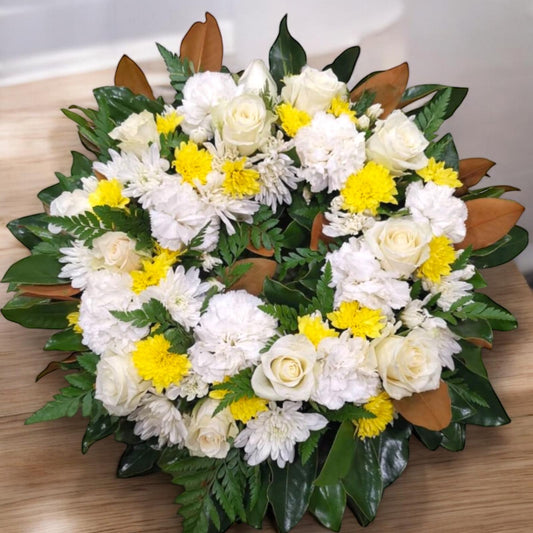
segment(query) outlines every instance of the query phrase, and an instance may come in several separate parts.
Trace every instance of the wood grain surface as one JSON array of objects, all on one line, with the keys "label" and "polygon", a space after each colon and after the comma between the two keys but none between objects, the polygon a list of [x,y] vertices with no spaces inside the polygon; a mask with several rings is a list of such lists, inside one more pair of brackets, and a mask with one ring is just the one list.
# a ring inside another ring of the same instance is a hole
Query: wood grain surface
[{"label": "wood grain surface", "polygon": [[[60,355],[40,350],[50,333],[40,330],[27,330],[0,318],[0,531],[4,533],[116,533],[169,532],[180,530],[173,500],[178,491],[163,473],[124,481],[115,477],[115,469],[123,446],[109,439],[96,443],[85,456],[80,450],[85,421],[79,417],[30,426],[22,425],[25,418],[48,401],[64,382],[60,372],[55,372],[36,384],[33,378],[50,362]],[[488,293],[517,316],[520,326],[518,331],[495,334],[494,348],[483,353],[492,383],[513,421],[510,425],[497,428],[468,427],[466,449],[455,454],[442,449],[431,452],[411,438],[409,466],[399,480],[386,490],[377,518],[367,529],[368,533],[385,532],[405,533],[410,532],[533,532],[533,324],[531,292],[513,263],[484,272],[490,286]],[[55,182],[54,171],[67,172],[70,166],[70,150],[81,150],[73,123],[64,118],[59,109],[73,103],[88,105],[92,104],[91,88],[112,83],[112,71],[102,71],[0,89],[0,272],[28,253],[4,227],[9,220],[42,211],[36,195],[39,190]],[[295,532],[325,532],[311,516],[306,515]],[[342,527],[343,532],[362,530],[348,512]],[[0,304],[4,305],[8,297],[3,286],[0,293]],[[247,526],[233,526],[232,531],[252,531]],[[265,531],[275,531],[272,522],[265,520]]]}]

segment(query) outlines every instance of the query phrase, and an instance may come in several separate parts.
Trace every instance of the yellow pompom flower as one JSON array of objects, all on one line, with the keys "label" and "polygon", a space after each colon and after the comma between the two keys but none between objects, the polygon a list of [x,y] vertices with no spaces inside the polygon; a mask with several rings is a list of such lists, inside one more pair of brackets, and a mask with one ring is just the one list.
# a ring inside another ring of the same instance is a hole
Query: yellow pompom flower
[{"label": "yellow pompom flower", "polygon": [[339,117],[344,114],[347,115],[354,124],[358,123],[356,116],[356,112],[350,106],[350,102],[342,99],[337,96],[332,100],[329,110],[328,108],[328,113],[332,114],[337,117]]},{"label": "yellow pompom flower", "polygon": [[141,340],[136,343],[136,348],[132,355],[133,362],[138,371],[140,376],[144,379],[152,382],[157,392],[161,393],[163,389],[173,384],[178,384],[187,373],[191,367],[191,363],[185,354],[177,354],[170,351],[170,342],[161,334]]},{"label": "yellow pompom flower", "polygon": [[202,184],[205,184],[207,176],[212,170],[212,163],[213,157],[206,149],[199,149],[197,144],[190,140],[186,143],[181,141],[179,148],[176,148],[174,154],[175,159],[173,160],[172,165],[176,170],[176,172],[182,176],[183,181],[193,186],[196,179]]},{"label": "yellow pompom flower", "polygon": [[315,312],[315,313],[298,317],[298,329],[299,333],[306,336],[313,344],[316,348],[321,341],[322,340],[327,337],[338,337],[339,334],[333,329],[329,328],[327,322],[323,321],[320,312]]},{"label": "yellow pompom flower", "polygon": [[168,135],[176,130],[176,129],[182,121],[184,117],[180,115],[178,115],[176,111],[172,111],[164,115],[157,114],[156,119],[156,125],[158,134]]},{"label": "yellow pompom flower", "polygon": [[69,326],[72,327],[74,332],[81,334],[83,333],[83,329],[79,326],[79,319],[80,313],[79,311],[75,311],[70,313],[66,316],[68,323]]},{"label": "yellow pompom flower", "polygon": [[252,196],[260,192],[260,184],[259,182],[260,176],[258,172],[252,169],[248,169],[244,168],[247,159],[244,157],[237,161],[226,160],[222,166],[222,172],[226,175],[222,185],[224,193],[235,198],[241,199],[246,196]]},{"label": "yellow pompom flower", "polygon": [[384,431],[386,427],[394,419],[394,407],[389,395],[384,391],[379,394],[369,399],[369,401],[363,405],[364,409],[375,415],[375,418],[361,418],[352,421],[356,428],[356,435],[362,440],[366,438],[372,438],[377,436]]},{"label": "yellow pompom flower", "polygon": [[116,179],[112,179],[110,180],[100,180],[95,190],[89,194],[88,200],[91,207],[106,205],[115,208],[125,208],[130,200],[122,195],[122,190],[123,188],[120,182]]},{"label": "yellow pompom flower", "polygon": [[422,169],[416,171],[419,176],[421,177],[427,182],[431,181],[440,186],[446,186],[454,188],[460,187],[462,184],[458,177],[458,173],[452,168],[446,168],[444,162],[437,162],[432,156],[428,161],[428,165]]},{"label": "yellow pompom flower", "polygon": [[279,117],[281,124],[281,126],[288,136],[294,137],[300,128],[311,123],[312,118],[306,111],[300,110],[287,103],[283,103],[276,107],[276,111]]},{"label": "yellow pompom flower", "polygon": [[377,210],[381,203],[387,203],[398,204],[395,196],[397,192],[395,181],[387,169],[383,166],[372,161],[370,161],[358,172],[349,176],[344,187],[341,191],[341,196],[343,200],[342,208],[352,213],[362,213],[367,210],[376,216]]},{"label": "yellow pompom flower", "polygon": [[166,276],[169,268],[177,262],[182,252],[178,251],[173,251],[161,248],[158,248],[156,255],[150,259],[141,260],[142,265],[142,269],[131,271],[130,275],[132,279],[132,289],[137,295],[150,286],[158,285],[161,280]]},{"label": "yellow pompom flower", "polygon": [[455,262],[456,256],[452,241],[445,236],[439,236],[432,239],[429,244],[430,253],[429,257],[420,267],[418,271],[418,277],[428,279],[435,283],[440,282],[441,277],[451,274],[451,265]]},{"label": "yellow pompom flower", "polygon": [[336,328],[341,329],[349,329],[354,336],[361,337],[378,338],[386,322],[386,317],[378,310],[371,309],[360,305],[356,300],[351,302],[342,302],[338,310],[328,313],[327,317]]},{"label": "yellow pompom flower", "polygon": [[[250,398],[251,397],[244,396],[229,405],[230,412],[234,419],[246,423],[253,418],[257,416],[258,413],[268,410],[268,400],[254,396]],[[220,389],[209,391],[209,397],[216,400],[221,400],[228,394],[229,390]],[[224,382],[229,380],[229,377],[225,377]]]}]

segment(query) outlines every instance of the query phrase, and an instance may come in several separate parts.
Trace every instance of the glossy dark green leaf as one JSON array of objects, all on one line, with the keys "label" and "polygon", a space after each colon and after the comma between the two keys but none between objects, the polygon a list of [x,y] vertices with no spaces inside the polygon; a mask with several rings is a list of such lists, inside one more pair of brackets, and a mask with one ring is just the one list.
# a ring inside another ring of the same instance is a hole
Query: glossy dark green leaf
[{"label": "glossy dark green leaf", "polygon": [[[446,120],[452,116],[455,111],[460,105],[466,96],[468,92],[468,88],[454,87],[442,86],[437,88],[437,94],[450,88],[450,96],[442,115],[442,120]],[[427,104],[425,105],[413,110],[409,111],[407,115],[417,115]],[[435,95],[434,98],[439,95]],[[432,90],[429,94],[431,94]]]},{"label": "glossy dark green leaf", "polygon": [[451,325],[449,326],[453,333],[466,340],[471,339],[480,339],[483,343],[487,343],[488,345],[492,345],[493,339],[493,333],[490,324],[485,320],[472,320],[468,319],[458,323],[457,325]]},{"label": "glossy dark green leaf", "polygon": [[293,74],[298,74],[307,61],[305,50],[289,33],[287,25],[287,14],[281,19],[278,35],[269,52],[269,63],[270,71],[279,88],[284,77]]},{"label": "glossy dark green leaf", "polygon": [[348,83],[352,75],[358,58],[360,54],[360,46],[353,46],[343,51],[332,63],[327,65],[323,70],[331,69],[341,82]]},{"label": "glossy dark green leaf", "polygon": [[355,454],[356,448],[356,440],[354,436],[354,426],[350,420],[346,420],[340,425],[325,462],[318,477],[315,481],[315,486],[323,486],[335,484],[347,474]]},{"label": "glossy dark green leaf", "polygon": [[64,192],[64,190],[61,184],[55,184],[45,188],[40,191],[37,195],[39,199],[44,205],[49,206],[54,199]]},{"label": "glossy dark green leaf", "polygon": [[488,306],[486,319],[494,330],[505,331],[509,331],[517,328],[518,324],[516,318],[504,307],[498,304],[487,295],[480,293],[474,293],[474,302],[480,302]]},{"label": "glossy dark green leaf", "polygon": [[76,311],[79,303],[67,301],[53,302],[47,299],[22,296],[16,296],[3,307],[2,313],[6,319],[20,324],[25,327],[31,328],[54,329],[63,329],[67,327],[68,323],[66,316],[70,313]]},{"label": "glossy dark green leaf", "polygon": [[462,392],[462,386],[447,381],[449,394],[451,399],[452,407],[452,422],[460,422],[474,415],[477,411],[476,406],[466,398]]},{"label": "glossy dark green leaf", "polygon": [[437,84],[425,84],[423,85],[419,85],[407,88],[404,92],[400,101],[399,107],[403,107],[417,100],[428,96],[440,89],[444,89],[448,86]]},{"label": "glossy dark green leaf", "polygon": [[313,222],[316,216],[320,211],[320,207],[315,203],[307,204],[302,194],[295,194],[293,198],[292,204],[288,207],[287,211],[290,217],[311,232]]},{"label": "glossy dark green leaf", "polygon": [[482,347],[476,346],[469,342],[464,340],[458,340],[461,347],[461,352],[455,354],[454,358],[461,360],[469,370],[484,378],[488,378],[486,369],[482,359]]},{"label": "glossy dark green leaf", "polygon": [[452,451],[459,451],[464,449],[466,436],[465,428],[464,424],[452,422],[449,426],[441,431],[443,436],[441,446],[446,449]]},{"label": "glossy dark green leaf", "polygon": [[418,438],[428,449],[433,450],[438,448],[442,441],[442,434],[437,431],[433,431],[417,426],[413,426],[414,433]]},{"label": "glossy dark green leaf", "polygon": [[311,304],[310,300],[307,299],[304,294],[297,290],[292,288],[290,288],[275,280],[269,278],[265,278],[263,288],[263,292],[265,296],[270,303],[288,305],[297,308],[301,305],[306,306]]},{"label": "glossy dark green leaf", "polygon": [[283,237],[282,246],[289,249],[294,249],[305,244],[307,246],[309,239],[309,233],[299,224],[295,221],[291,221],[287,226],[285,230],[282,235]]},{"label": "glossy dark green leaf", "polygon": [[[527,247],[529,238],[526,230],[519,226],[514,226],[508,234],[509,239],[499,246],[496,246],[498,243],[484,249],[476,250],[471,259],[472,263],[478,268],[491,268],[509,262],[517,256]],[[491,253],[486,253],[488,251]]]},{"label": "glossy dark green leaf", "polygon": [[75,151],[72,151],[71,154],[73,159],[71,167],[71,173],[73,177],[87,177],[92,175],[92,166],[93,162],[85,155]]},{"label": "glossy dark green leaf", "polygon": [[342,482],[348,496],[348,505],[361,525],[368,525],[375,517],[379,504],[381,500],[384,487],[381,475],[380,460],[370,439],[356,439],[356,444],[355,455],[348,471]]},{"label": "glossy dark green leaf", "polygon": [[154,444],[149,441],[142,441],[141,443],[127,446],[119,461],[117,472],[117,477],[122,478],[126,478],[146,474],[158,469],[157,468],[157,461],[161,452],[155,448]]},{"label": "glossy dark green leaf", "polygon": [[478,289],[487,287],[488,285],[487,283],[481,274],[477,269],[475,273],[472,277],[468,279],[468,283],[470,283],[474,289]]},{"label": "glossy dark green leaf", "polygon": [[[115,431],[115,441],[122,442],[131,445],[140,443],[143,440],[137,435],[134,432],[135,423],[127,420],[125,417],[119,419],[119,424]],[[167,462],[169,462],[174,458],[177,460],[183,458],[183,450],[180,450],[176,447],[168,447],[164,449],[168,461],[163,463],[160,467],[164,468],[167,466]]]},{"label": "glossy dark green leaf", "polygon": [[93,89],[93,94],[100,107],[107,106],[110,117],[116,122],[122,122],[133,113],[139,113],[145,110],[155,113],[161,113],[165,107],[160,100],[152,100],[142,95],[135,95],[128,89],[124,87],[108,86]]},{"label": "glossy dark green leaf", "polygon": [[436,142],[429,145],[425,152],[428,157],[433,157],[438,161],[444,161],[447,167],[453,168],[454,170],[458,171],[459,167],[459,159],[457,150],[452,135],[448,133]]},{"label": "glossy dark green leaf", "polygon": [[29,249],[31,249],[36,245],[41,242],[41,239],[35,235],[35,233],[28,229],[28,226],[34,226],[41,227],[46,230],[48,226],[47,216],[46,212],[27,216],[10,221],[6,226],[16,239]]},{"label": "glossy dark green leaf", "polygon": [[275,464],[270,464],[272,475],[272,480],[268,490],[268,498],[273,510],[276,522],[280,533],[286,533],[300,521],[307,509],[311,495],[314,480],[316,473],[317,459],[316,454],[303,465],[298,457],[291,463],[287,463],[284,468],[280,468]]},{"label": "glossy dark green leaf", "polygon": [[342,520],[346,506],[346,493],[341,482],[331,485],[317,486],[313,490],[309,504],[309,510],[322,525],[333,531],[339,531],[341,526]]},{"label": "glossy dark green leaf", "polygon": [[248,505],[246,507],[246,523],[257,529],[261,529],[268,506],[268,489],[270,482],[270,469],[266,467],[263,462],[261,469],[261,483],[256,503],[252,506]]},{"label": "glossy dark green leaf", "polygon": [[51,351],[65,351],[70,352],[87,350],[87,347],[82,342],[82,335],[73,331],[70,327],[64,330],[56,333],[49,338],[44,347],[44,350]]},{"label": "glossy dark green leaf", "polygon": [[58,277],[62,267],[57,258],[50,255],[31,255],[20,260],[15,263],[8,269],[1,282],[12,282],[35,285],[35,284],[48,285],[64,284],[66,279]]},{"label": "glossy dark green leaf", "polygon": [[464,201],[472,200],[480,198],[500,198],[504,194],[511,191],[515,192],[521,190],[514,187],[508,186],[496,185],[478,189],[470,190],[468,194],[463,195],[461,198]]},{"label": "glossy dark green leaf", "polygon": [[104,415],[105,416],[90,420],[82,441],[82,453],[85,454],[94,443],[114,433],[118,424],[118,418],[114,416]]}]

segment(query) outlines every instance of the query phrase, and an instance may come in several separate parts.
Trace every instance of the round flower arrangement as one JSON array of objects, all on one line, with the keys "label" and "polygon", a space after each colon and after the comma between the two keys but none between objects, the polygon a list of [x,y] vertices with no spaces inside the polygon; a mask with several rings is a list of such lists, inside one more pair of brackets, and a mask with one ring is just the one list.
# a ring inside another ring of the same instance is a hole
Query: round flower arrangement
[{"label": "round flower arrangement", "polygon": [[437,137],[440,126],[462,102],[467,89],[437,85],[407,87],[408,65],[372,74],[350,90],[348,86],[360,49],[351,47],[321,71],[307,65],[305,52],[289,33],[285,17],[269,55],[269,68],[258,59],[237,75],[222,67],[222,41],[215,19],[207,13],[205,23],[195,23],[184,38],[179,57],[159,45],[175,94],[172,104],[154,96],[141,69],[125,56],[118,65],[114,86],[95,89],[97,110],[74,107],[62,111],[78,125],[80,139],[96,159],[75,153],[70,177],[57,173],[59,183],[39,193],[47,212],[10,222],[10,230],[33,254],[12,265],[3,278],[17,294],[3,309],[4,316],[25,326],[57,329],[44,348],[69,352],[67,359],[51,363],[41,375],[62,367],[68,385],[26,421],[30,423],[81,413],[89,420],[82,447],[85,453],[96,440],[112,435],[127,446],[119,465],[118,476],[127,477],[163,469],[184,489],[177,499],[185,533],[221,531],[237,520],[259,528],[270,507],[281,532],[290,530],[308,509],[325,526],[338,531],[347,504],[363,526],[374,518],[383,492],[406,468],[409,438],[414,435],[430,448],[463,449],[466,424],[497,425],[510,421],[486,377],[480,348],[491,346],[493,329],[508,330],[517,327],[513,315],[476,289],[486,286],[478,269],[509,261],[527,245],[527,232],[515,225],[524,207],[501,197],[509,188],[504,185],[473,189],[494,163],[480,158],[459,160],[451,134]]}]

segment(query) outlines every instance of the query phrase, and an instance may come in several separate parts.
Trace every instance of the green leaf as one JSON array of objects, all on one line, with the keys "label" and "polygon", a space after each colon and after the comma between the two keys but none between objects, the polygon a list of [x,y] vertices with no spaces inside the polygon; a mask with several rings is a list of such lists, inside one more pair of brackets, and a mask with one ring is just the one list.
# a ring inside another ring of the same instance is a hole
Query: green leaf
[{"label": "green leaf", "polygon": [[40,227],[44,230],[48,231],[48,215],[45,213],[40,213],[38,214],[30,215],[10,221],[6,226],[16,239],[29,249],[31,249],[36,245],[41,242],[41,238],[37,237],[34,232],[28,229],[28,225]]},{"label": "green leaf", "polygon": [[82,335],[73,331],[71,327],[53,334],[47,341],[44,347],[44,350],[49,351],[65,351],[69,352],[80,351],[84,351],[88,348],[82,343]]},{"label": "green leaf", "polygon": [[482,359],[482,348],[464,340],[460,340],[459,343],[462,351],[454,355],[454,358],[461,360],[469,370],[484,378],[488,378],[486,369]]},{"label": "green leaf", "polygon": [[376,416],[362,406],[348,403],[345,403],[341,408],[334,410],[328,409],[318,405],[318,411],[331,421],[340,422],[351,421],[355,419],[366,418],[375,418]]},{"label": "green leaf", "polygon": [[491,326],[487,321],[482,319],[476,320],[467,319],[455,325],[449,325],[453,333],[466,340],[471,339],[480,339],[492,345],[493,339],[493,335]]},{"label": "green leaf", "polygon": [[443,436],[441,446],[446,449],[452,451],[459,451],[464,449],[466,436],[464,424],[452,422],[449,426],[441,431]]},{"label": "green leaf", "polygon": [[98,355],[92,352],[88,352],[77,355],[77,361],[80,366],[89,373],[96,376],[97,365],[100,358]]},{"label": "green leaf", "polygon": [[65,278],[58,278],[62,266],[55,257],[48,255],[31,255],[20,260],[15,263],[8,269],[1,282],[13,282],[25,284],[34,284],[53,285],[65,283]]},{"label": "green leaf", "polygon": [[227,391],[225,395],[221,400],[214,412],[213,415],[215,415],[231,404],[244,397],[253,398],[256,396],[251,384],[252,370],[251,368],[245,368],[222,383],[216,384],[212,386],[212,390],[220,390]]},{"label": "green leaf", "polygon": [[83,454],[87,453],[90,447],[96,442],[114,433],[118,425],[118,418],[110,415],[103,415],[105,416],[90,420],[82,440],[82,452]]},{"label": "green leaf", "polygon": [[466,194],[461,197],[461,200],[466,201],[482,198],[499,198],[507,192],[514,191],[520,191],[516,188],[510,188],[506,186],[497,186],[491,186],[478,189],[471,190]]},{"label": "green leaf", "polygon": [[288,224],[286,228],[282,234],[283,239],[280,244],[285,248],[291,249],[295,249],[303,244],[309,239],[309,235],[302,226],[293,220]]},{"label": "green leaf", "polygon": [[346,493],[340,481],[335,484],[315,487],[312,493],[309,505],[309,510],[322,525],[334,531],[339,531],[341,526],[342,520],[346,506]]},{"label": "green leaf", "polygon": [[75,415],[81,406],[82,398],[86,391],[73,387],[66,387],[61,389],[59,393],[54,396],[54,399],[49,402],[43,407],[37,411],[27,419],[25,420],[25,424],[31,424],[39,422],[54,420],[63,417],[71,417]]},{"label": "green leaf", "polygon": [[445,119],[446,110],[450,102],[452,92],[450,87],[438,91],[432,99],[425,106],[421,108],[415,119],[415,123],[420,129],[424,135],[428,140],[432,140],[436,135],[436,133]]},{"label": "green leaf", "polygon": [[438,161],[444,161],[446,166],[458,171],[459,167],[459,158],[456,146],[455,146],[452,135],[448,133],[445,135],[438,141],[429,145],[425,152],[427,157],[432,157]]},{"label": "green leaf", "polygon": [[310,231],[315,217],[320,211],[320,207],[317,203],[313,201],[309,204],[307,204],[302,194],[302,189],[299,187],[293,196],[293,200],[287,211],[291,218],[303,227]]},{"label": "green leaf", "polygon": [[117,124],[127,119],[133,113],[138,113],[147,110],[154,114],[163,112],[165,106],[160,99],[156,100],[152,100],[142,95],[133,94],[130,90],[124,87],[108,86],[93,89],[93,93],[100,108],[107,106],[110,118]]},{"label": "green leaf", "polygon": [[360,53],[360,46],[354,46],[343,51],[332,63],[327,65],[323,70],[331,69],[341,82],[348,83],[351,77]]},{"label": "green leaf", "polygon": [[443,438],[441,433],[437,431],[432,431],[422,427],[417,426],[413,426],[414,433],[419,439],[427,448],[431,450],[435,450],[439,447],[441,443]]},{"label": "green leaf", "polygon": [[286,533],[299,522],[307,510],[316,473],[317,462],[315,453],[315,457],[308,461],[303,466],[298,456],[292,463],[288,463],[281,469],[275,464],[270,464],[272,475],[272,481],[268,490],[269,501],[272,506],[276,522],[280,533]]},{"label": "green leaf", "polygon": [[328,261],[325,266],[323,274],[319,278],[316,288],[316,296],[313,300],[312,304],[314,309],[318,309],[324,316],[333,310],[333,308],[335,289],[329,285],[332,283],[332,270],[330,262]]},{"label": "green leaf", "polygon": [[317,447],[318,447],[321,436],[326,432],[326,427],[321,430],[315,431],[311,431],[308,440],[304,441],[299,444],[298,449],[302,464],[304,465],[312,456]]},{"label": "green leaf", "polygon": [[492,246],[474,251],[471,260],[474,265],[478,268],[491,268],[505,263],[510,261],[520,254],[528,246],[528,232],[520,226],[514,226],[506,236]]},{"label": "green leaf", "polygon": [[262,527],[263,520],[268,507],[268,489],[270,482],[270,470],[264,462],[253,469],[254,474],[250,475],[248,480],[250,496],[246,504],[246,522],[251,526],[258,529]]},{"label": "green leaf", "polygon": [[278,35],[269,52],[269,61],[270,73],[280,89],[281,83],[285,76],[293,74],[298,74],[307,61],[306,53],[302,46],[290,35],[287,25],[287,15],[285,15],[280,24]]},{"label": "green leaf", "polygon": [[188,78],[194,74],[193,64],[186,58],[181,59],[175,54],[171,52],[163,46],[157,43],[156,44],[158,49],[164,61],[170,76],[170,83],[176,92],[175,101],[176,104],[181,104],[183,96],[183,88]]},{"label": "green leaf", "polygon": [[436,84],[425,84],[423,85],[419,85],[408,88],[405,90],[400,101],[400,106],[404,106],[411,102],[425,97],[439,90],[447,88],[448,86]]},{"label": "green leaf", "polygon": [[276,318],[279,322],[279,327],[283,333],[289,334],[298,330],[298,312],[292,307],[286,305],[270,304],[265,304],[258,306],[262,311]]},{"label": "green leaf", "polygon": [[111,311],[111,314],[116,318],[122,321],[131,323],[135,327],[142,328],[156,323],[163,324],[175,324],[168,311],[162,303],[158,300],[151,298],[149,301],[144,303],[140,309],[129,311]]},{"label": "green leaf", "polygon": [[517,328],[518,324],[515,317],[506,309],[495,302],[485,294],[479,293],[474,293],[473,298],[473,302],[463,307],[461,312],[466,314],[470,318],[483,319],[487,321],[493,329],[504,331],[512,330]]},{"label": "green leaf", "polygon": [[263,292],[266,298],[270,303],[286,305],[293,307],[297,309],[300,305],[306,307],[311,305],[311,301],[306,298],[303,293],[295,289],[290,288],[277,281],[266,277],[263,287]]},{"label": "green leaf", "polygon": [[142,441],[141,443],[133,445],[128,445],[121,457],[119,461],[117,472],[117,477],[122,478],[126,478],[144,474],[151,472],[157,469],[157,462],[161,452],[154,447],[149,441]]},{"label": "green leaf", "polygon": [[[468,88],[455,87],[441,86],[437,91],[435,95],[429,103],[435,100],[437,96],[445,91],[449,90],[450,96],[442,117],[443,120],[446,120],[452,116],[455,111],[460,105],[466,96],[468,92]],[[419,108],[412,110],[407,113],[409,115],[418,114],[427,104]]]},{"label": "green leaf", "polygon": [[40,191],[37,195],[39,199],[44,205],[49,206],[52,202],[55,199],[65,191],[61,184],[55,184],[45,188]]},{"label": "green leaf", "polygon": [[6,304],[2,310],[2,313],[7,320],[18,323],[27,328],[58,329],[64,329],[69,325],[66,316],[70,313],[76,311],[78,307],[78,303],[73,301],[62,301],[52,302],[48,299],[23,296],[16,296]]},{"label": "green leaf", "polygon": [[90,374],[86,372],[76,372],[65,376],[66,381],[71,385],[81,390],[86,391],[92,391],[95,381],[95,376]]}]

